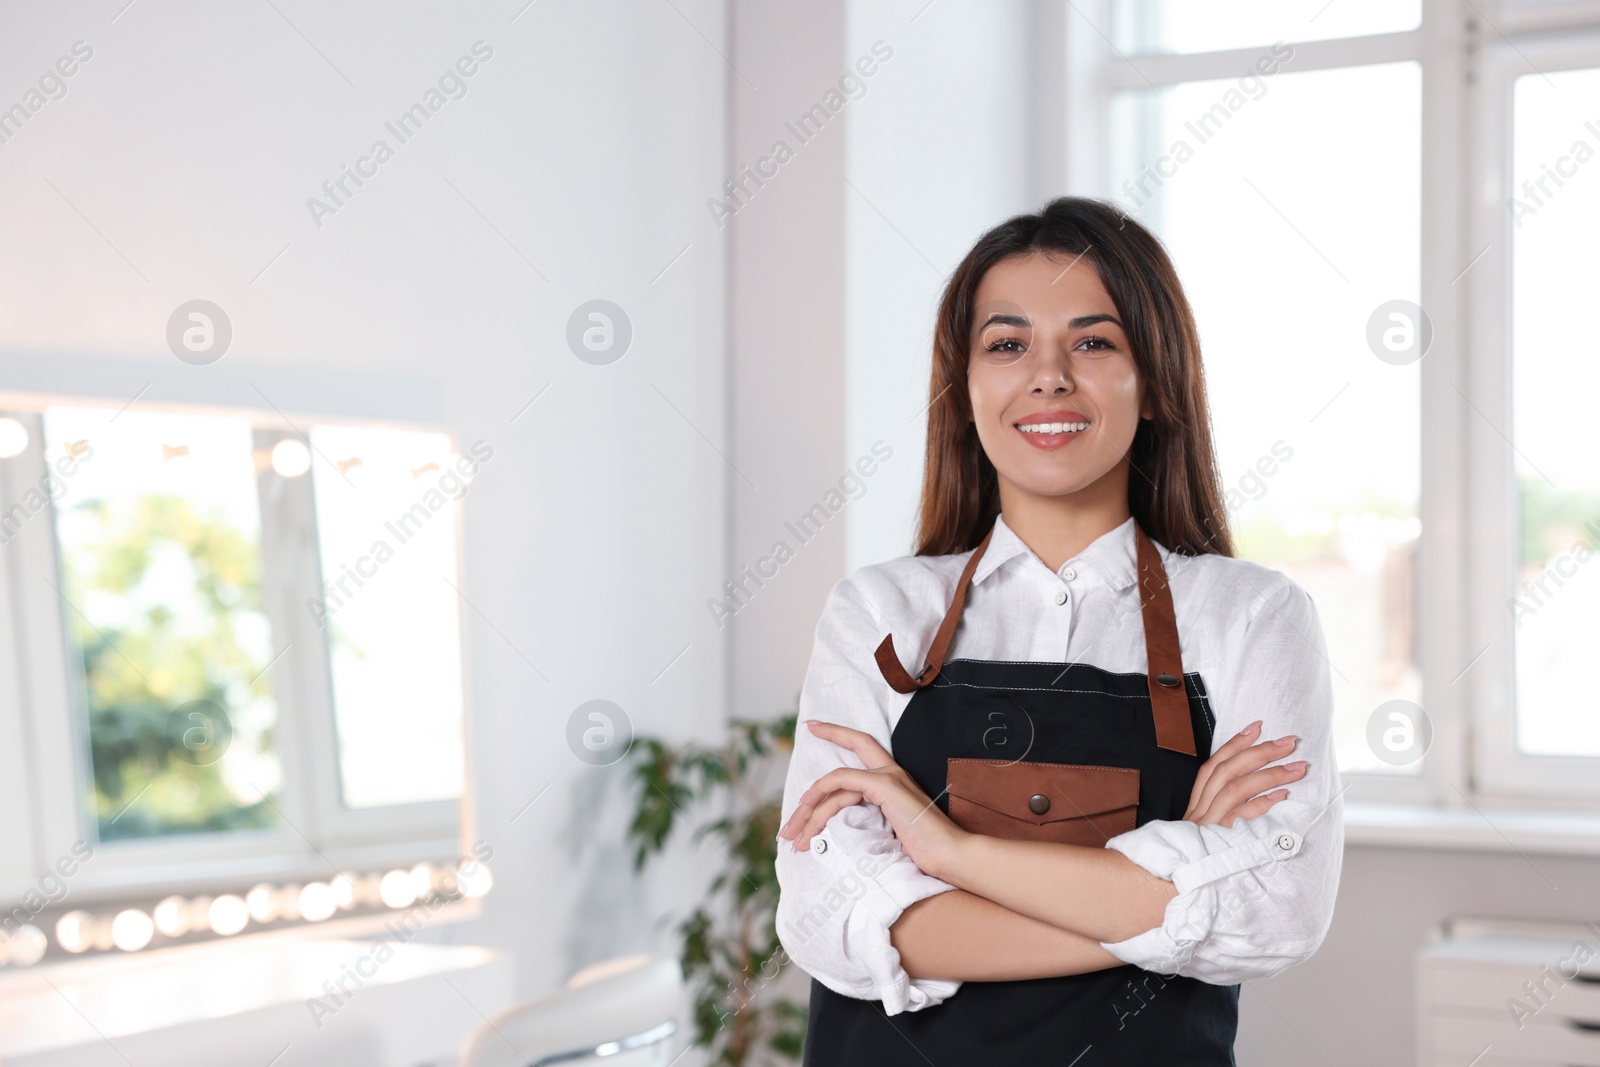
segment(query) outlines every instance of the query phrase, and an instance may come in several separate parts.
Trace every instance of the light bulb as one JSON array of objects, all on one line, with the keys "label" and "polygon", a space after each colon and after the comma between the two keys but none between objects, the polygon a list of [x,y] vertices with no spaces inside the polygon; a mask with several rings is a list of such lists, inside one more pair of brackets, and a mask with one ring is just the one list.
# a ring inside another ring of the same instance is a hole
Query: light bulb
[{"label": "light bulb", "polygon": [[111,924],[111,936],[113,944],[119,949],[128,952],[138,951],[148,945],[152,939],[155,931],[154,923],[150,915],[140,909],[126,909],[116,915]]},{"label": "light bulb", "polygon": [[154,925],[163,935],[176,938],[185,935],[191,928],[188,911],[187,902],[180,896],[169,896],[158,903],[153,910]]},{"label": "light bulb", "polygon": [[85,911],[75,910],[62,915],[57,921],[55,930],[57,942],[68,952],[81,953],[90,947],[92,942],[92,917]]},{"label": "light bulb", "polygon": [[251,919],[259,923],[268,923],[279,917],[279,910],[277,893],[273,886],[266,884],[258,884],[247,893],[245,898]]},{"label": "light bulb", "polygon": [[9,937],[8,946],[10,962],[16,966],[27,967],[37,963],[44,955],[48,947],[48,939],[41,929],[31,924],[23,924]]},{"label": "light bulb", "polygon": [[493,879],[488,867],[480,862],[470,861],[458,867],[457,880],[464,897],[477,898],[486,895],[492,887]]},{"label": "light bulb", "polygon": [[320,922],[330,917],[337,908],[337,901],[333,888],[326,882],[310,882],[302,889],[299,900],[299,906],[302,917],[311,922]]},{"label": "light bulb", "polygon": [[380,898],[386,906],[397,909],[406,907],[414,902],[415,896],[409,872],[396,869],[385,874],[380,884]]},{"label": "light bulb", "polygon": [[26,427],[17,419],[10,417],[0,417],[0,458],[12,458],[20,454],[27,448],[29,437]]},{"label": "light bulb", "polygon": [[211,929],[221,936],[231,936],[243,930],[250,920],[249,909],[242,898],[234,894],[225,894],[218,897],[211,903],[208,914],[208,919]]},{"label": "light bulb", "polygon": [[298,477],[306,473],[311,464],[311,454],[305,443],[296,438],[285,438],[274,445],[271,451],[271,460],[273,468],[279,475],[288,478]]}]

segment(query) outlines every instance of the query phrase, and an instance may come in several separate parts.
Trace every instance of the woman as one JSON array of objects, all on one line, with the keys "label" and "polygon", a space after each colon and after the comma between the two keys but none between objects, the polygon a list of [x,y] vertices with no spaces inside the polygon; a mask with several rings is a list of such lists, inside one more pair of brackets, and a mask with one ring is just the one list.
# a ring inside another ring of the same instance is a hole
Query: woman
[{"label": "woman", "polygon": [[917,554],[857,570],[834,587],[818,626],[783,803],[777,870],[779,935],[788,954],[813,976],[805,1063],[819,1066],[1233,1064],[1239,981],[1273,974],[1315,952],[1330,921],[1343,844],[1330,730],[1332,694],[1320,623],[1309,595],[1281,572],[1234,558],[1212,447],[1197,333],[1173,266],[1155,237],[1099,201],[1064,198],[985,233],[948,282],[937,320]]}]

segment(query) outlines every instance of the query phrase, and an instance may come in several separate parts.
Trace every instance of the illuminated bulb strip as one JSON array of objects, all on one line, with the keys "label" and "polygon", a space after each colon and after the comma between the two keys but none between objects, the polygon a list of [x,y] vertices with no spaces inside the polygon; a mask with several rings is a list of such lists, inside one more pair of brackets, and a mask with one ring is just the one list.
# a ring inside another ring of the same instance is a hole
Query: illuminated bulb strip
[{"label": "illuminated bulb strip", "polygon": [[[301,920],[310,923],[325,921],[341,910],[380,906],[399,910],[437,894],[462,899],[481,898],[493,887],[492,875],[486,865],[469,859],[458,866],[436,867],[425,862],[408,869],[394,869],[384,873],[341,873],[328,881],[276,886],[258,883],[245,894],[199,895],[191,898],[175,895],[164,898],[148,912],[135,907],[97,916],[81,909],[65,913],[55,921],[56,942],[66,951],[75,954],[90,950],[136,952],[148,947],[158,934],[169,941],[209,932],[225,938],[239,933],[252,923]],[[0,966],[29,967],[39,962],[48,951],[50,940],[42,930],[30,924],[21,926],[8,935],[0,929]]]}]

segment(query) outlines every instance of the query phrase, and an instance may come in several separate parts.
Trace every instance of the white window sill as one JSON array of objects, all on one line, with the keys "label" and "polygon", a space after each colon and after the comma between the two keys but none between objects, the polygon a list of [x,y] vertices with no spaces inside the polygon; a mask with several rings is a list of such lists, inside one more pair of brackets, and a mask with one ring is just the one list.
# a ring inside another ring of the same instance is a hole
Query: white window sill
[{"label": "white window sill", "polygon": [[1344,810],[1346,846],[1424,848],[1447,850],[1522,852],[1555,855],[1600,856],[1600,811],[1559,811],[1486,806],[1450,808],[1421,804],[1347,802]]}]

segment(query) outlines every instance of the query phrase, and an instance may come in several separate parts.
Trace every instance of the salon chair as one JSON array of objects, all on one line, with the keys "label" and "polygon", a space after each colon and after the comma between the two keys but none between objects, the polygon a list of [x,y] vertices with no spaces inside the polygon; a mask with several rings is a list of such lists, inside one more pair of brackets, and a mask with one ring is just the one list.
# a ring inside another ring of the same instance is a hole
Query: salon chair
[{"label": "salon chair", "polygon": [[457,1067],[579,1067],[595,1063],[611,1067],[667,1067],[672,1058],[672,1047],[682,987],[680,966],[675,960],[639,955],[602,962],[579,971],[560,991],[521,1003],[487,1020],[470,1035],[461,1049]]}]

